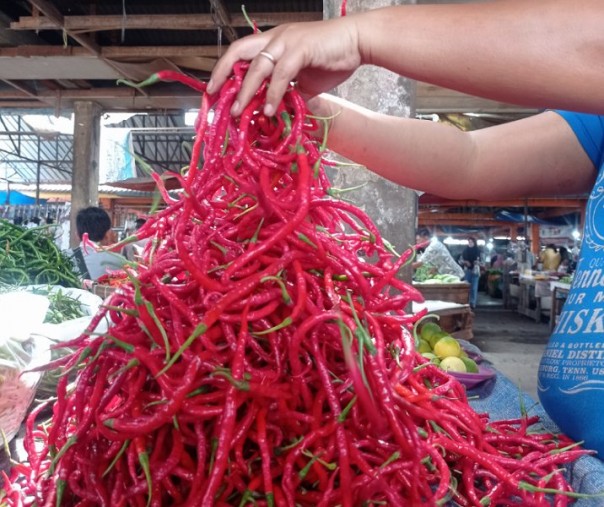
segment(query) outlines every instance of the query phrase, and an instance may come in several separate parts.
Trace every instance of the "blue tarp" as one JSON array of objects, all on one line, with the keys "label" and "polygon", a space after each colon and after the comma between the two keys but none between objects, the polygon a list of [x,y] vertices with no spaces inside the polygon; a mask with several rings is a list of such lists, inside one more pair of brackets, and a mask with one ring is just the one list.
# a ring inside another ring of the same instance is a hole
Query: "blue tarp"
[{"label": "blue tarp", "polygon": [[[8,204],[13,205],[31,205],[36,204],[36,199],[16,191],[0,191],[0,206]],[[47,201],[40,199],[39,202],[41,205]]]},{"label": "blue tarp", "polygon": [[530,215],[526,216],[522,213],[513,212],[506,210],[499,210],[495,215],[495,219],[502,221],[506,221],[518,223],[524,223],[525,221],[529,223],[535,223],[545,225],[549,225],[553,223],[550,221],[544,220],[534,216]]},{"label": "blue tarp", "polygon": [[[533,215],[528,215],[526,221],[529,223],[533,223],[543,225],[553,225],[557,226],[564,225],[576,225],[577,221],[577,212],[573,211],[569,211],[568,214],[549,218],[551,219],[546,220],[536,217]],[[496,220],[519,223],[525,223],[525,214],[506,210],[499,210],[495,215]]]}]

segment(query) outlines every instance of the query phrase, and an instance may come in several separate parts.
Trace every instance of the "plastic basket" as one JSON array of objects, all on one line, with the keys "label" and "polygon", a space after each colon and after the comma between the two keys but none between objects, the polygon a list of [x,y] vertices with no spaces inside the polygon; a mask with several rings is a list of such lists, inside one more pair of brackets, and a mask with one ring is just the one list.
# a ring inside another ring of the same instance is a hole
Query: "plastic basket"
[{"label": "plastic basket", "polygon": [[4,439],[9,443],[17,434],[26,417],[42,375],[42,372],[33,372],[28,370],[50,362],[50,351],[48,341],[42,338],[32,339],[32,361],[23,369],[8,367],[0,364],[0,429],[2,433],[0,437],[0,443],[5,444]]}]

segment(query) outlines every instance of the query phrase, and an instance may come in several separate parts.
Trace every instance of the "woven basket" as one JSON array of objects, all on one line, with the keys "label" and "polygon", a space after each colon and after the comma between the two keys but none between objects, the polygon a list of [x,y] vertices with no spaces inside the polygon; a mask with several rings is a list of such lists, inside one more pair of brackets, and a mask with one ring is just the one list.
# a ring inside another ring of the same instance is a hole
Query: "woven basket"
[{"label": "woven basket", "polygon": [[42,376],[42,372],[32,372],[26,370],[45,364],[50,361],[50,352],[48,340],[36,338],[33,342],[32,359],[25,369],[12,368],[0,365],[0,429],[2,433],[0,437],[0,443],[5,444],[4,437],[8,443],[16,436],[27,414],[35,394],[37,386]]}]

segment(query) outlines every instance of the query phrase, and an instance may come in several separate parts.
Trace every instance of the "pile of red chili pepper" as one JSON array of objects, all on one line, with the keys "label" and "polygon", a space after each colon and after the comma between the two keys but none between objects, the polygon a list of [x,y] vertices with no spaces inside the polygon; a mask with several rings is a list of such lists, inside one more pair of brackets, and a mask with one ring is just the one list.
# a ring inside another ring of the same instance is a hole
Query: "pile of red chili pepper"
[{"label": "pile of red chili pepper", "polygon": [[[78,350],[59,363],[65,372],[77,371],[76,385],[68,386],[68,374],[62,375],[49,421],[38,422],[39,407],[28,418],[25,442],[29,462],[14,466],[11,478],[5,477],[5,505],[120,506],[340,506],[499,505],[566,505],[571,491],[559,467],[586,453],[563,436],[534,432],[535,418],[493,422],[470,408],[463,385],[416,353],[412,329],[419,316],[404,311],[410,301],[422,300],[419,293],[395,275],[413,254],[412,248],[399,257],[393,254],[370,219],[355,205],[332,198],[315,121],[294,87],[288,91],[275,118],[261,114],[265,90],[261,89],[239,119],[228,114],[247,67],[242,63],[217,95],[203,94],[194,150],[188,170],[182,176],[183,193],[176,199],[164,191],[167,207],[149,218],[137,238],[149,238],[141,265],[128,268],[129,280],[110,296],[86,333],[67,345]],[[168,72],[158,77],[182,81],[203,90],[203,84]],[[105,317],[110,321],[108,333],[95,335],[96,324]]]}]

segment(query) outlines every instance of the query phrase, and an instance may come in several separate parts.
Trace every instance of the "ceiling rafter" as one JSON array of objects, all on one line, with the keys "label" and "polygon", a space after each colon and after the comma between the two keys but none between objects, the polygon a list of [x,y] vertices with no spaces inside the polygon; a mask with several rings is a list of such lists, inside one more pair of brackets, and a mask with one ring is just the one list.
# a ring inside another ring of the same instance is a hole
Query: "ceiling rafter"
[{"label": "ceiling rafter", "polygon": [[[125,18],[119,15],[63,16],[63,27],[75,34],[126,29],[159,30],[211,30],[216,28],[216,20],[213,14],[154,14],[136,15],[130,14]],[[305,21],[316,21],[322,19],[322,12],[261,12],[252,14],[254,21],[258,27],[268,27],[290,22]],[[21,16],[19,20],[10,24],[11,29],[17,31],[32,31],[62,29],[54,20],[46,16]],[[229,25],[234,28],[240,28],[250,26],[243,13],[230,13],[229,18]]]},{"label": "ceiling rafter", "polygon": [[26,85],[10,80],[6,79],[2,79],[1,81],[16,89],[20,91],[29,97],[38,98],[38,96],[36,92]]},{"label": "ceiling rafter", "polygon": [[[134,79],[132,75],[127,72],[114,62],[102,57],[101,52],[101,47],[87,35],[75,33],[65,28],[63,15],[55,5],[46,0],[29,0],[32,6],[46,16],[54,21],[66,35],[70,37],[83,47],[98,57],[103,59],[104,63],[106,64],[128,79]],[[142,94],[147,95],[144,90],[139,90]]]},{"label": "ceiling rafter", "polygon": [[456,207],[454,208],[469,207],[496,207],[500,208],[515,207],[548,208],[546,207],[557,208],[577,208],[577,202],[587,202],[587,196],[576,196],[572,198],[543,197],[488,201],[474,200],[451,200],[447,199],[440,202],[434,202],[424,201],[422,204],[421,197],[419,205],[423,212],[429,213],[431,209],[446,208]]},{"label": "ceiling rafter", "polygon": [[470,220],[471,219],[453,219],[455,218],[445,219],[439,218],[438,216],[428,217],[422,216],[424,217],[418,217],[418,222],[419,226],[434,226],[438,225],[440,226],[444,225],[455,226],[478,227],[509,227],[512,222],[509,222],[493,219],[486,218]]},{"label": "ceiling rafter", "polygon": [[100,47],[100,55],[91,55],[89,51],[80,47],[44,45],[21,45],[23,46],[0,47],[0,57],[49,57],[68,56],[72,57],[97,56],[104,58],[114,59],[164,57],[162,58],[181,56],[213,57],[217,58],[221,54],[216,45],[194,46],[111,46]]},{"label": "ceiling rafter", "polygon": [[219,29],[223,32],[230,43],[234,42],[238,37],[237,33],[231,23],[231,17],[228,8],[222,0],[210,0],[210,4],[212,9],[212,13],[215,18],[216,26]]},{"label": "ceiling rafter", "polygon": [[100,47],[89,37],[85,35],[74,33],[67,29],[64,24],[64,18],[62,14],[55,5],[46,0],[29,0],[32,6],[54,22],[59,30],[64,30],[67,35],[94,54],[98,56],[100,55]]}]

